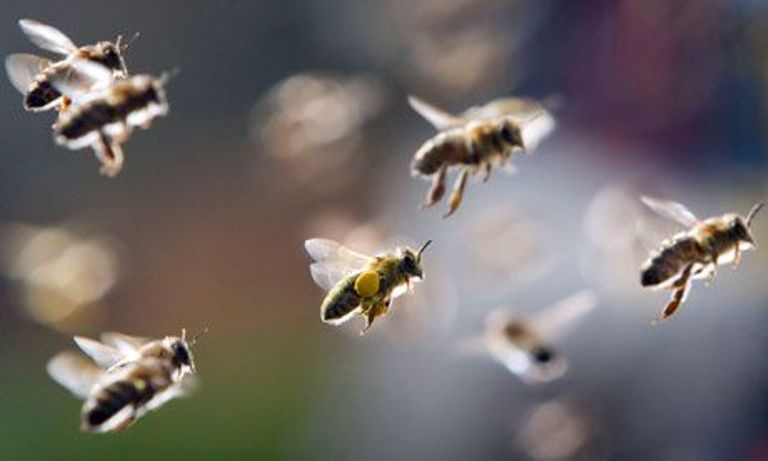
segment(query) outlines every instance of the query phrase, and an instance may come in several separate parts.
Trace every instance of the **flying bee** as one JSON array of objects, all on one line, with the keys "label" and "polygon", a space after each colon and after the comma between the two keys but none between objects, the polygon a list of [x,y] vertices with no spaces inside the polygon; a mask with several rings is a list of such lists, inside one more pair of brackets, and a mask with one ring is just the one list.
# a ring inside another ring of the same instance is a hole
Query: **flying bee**
[{"label": "flying bee", "polygon": [[429,207],[441,200],[445,192],[448,171],[452,166],[460,169],[452,190],[446,217],[454,213],[459,208],[468,178],[482,173],[484,182],[488,180],[493,166],[512,168],[509,162],[513,153],[517,151],[531,153],[538,143],[554,129],[555,121],[544,105],[531,99],[513,98],[500,99],[479,107],[472,107],[458,117],[411,95],[408,100],[412,108],[437,128],[439,133],[422,145],[415,155],[411,165],[411,172],[414,177],[431,178],[432,184],[423,207]]},{"label": "flying bee", "polygon": [[377,317],[385,315],[389,310],[392,300],[409,290],[414,279],[423,279],[421,260],[422,252],[432,243],[428,240],[417,252],[407,247],[397,249],[394,253],[385,253],[372,257],[355,252],[334,241],[316,238],[305,241],[305,247],[314,262],[310,267],[312,279],[322,288],[329,290],[321,306],[321,318],[323,322],[333,325],[340,325],[356,315],[362,315],[365,320],[365,326],[361,333],[365,333],[371,326]]},{"label": "flying bee", "polygon": [[561,377],[567,369],[567,361],[551,342],[559,338],[579,320],[596,307],[598,298],[590,291],[582,291],[567,298],[541,312],[526,318],[514,315],[506,310],[493,310],[486,318],[486,328],[482,337],[469,339],[460,344],[460,352],[483,352],[502,365],[513,374],[529,384],[548,382]]},{"label": "flying bee", "polygon": [[102,164],[101,173],[113,177],[121,170],[124,159],[121,145],[128,139],[134,127],[148,128],[155,117],[167,115],[168,104],[164,87],[169,76],[155,78],[147,74],[136,75],[119,80],[111,80],[110,71],[106,67],[83,60],[74,60],[70,66],[81,75],[80,80],[99,82],[99,89],[90,90],[94,85],[83,85],[66,78],[53,80],[53,85],[74,101],[74,105],[60,114],[59,118],[53,126],[54,137],[57,143],[73,150],[91,146]]},{"label": "flying bee", "polygon": [[662,321],[674,314],[687,297],[692,279],[705,278],[709,283],[714,279],[718,264],[734,263],[734,270],[739,264],[742,252],[755,247],[755,242],[750,232],[750,227],[753,219],[763,206],[762,202],[752,207],[746,218],[736,213],[730,213],[700,221],[683,205],[676,202],[659,200],[647,197],[641,197],[642,202],[655,212],[686,227],[686,231],[679,233],[662,243],[659,249],[653,252],[641,268],[641,286],[656,289],[673,289],[671,299],[654,323]]},{"label": "flying bee", "polygon": [[23,19],[18,22],[22,30],[33,43],[45,50],[65,56],[61,61],[53,61],[30,54],[13,54],[6,58],[6,69],[12,83],[24,96],[24,106],[26,110],[35,112],[47,110],[58,106],[62,110],[69,105],[69,99],[51,83],[54,79],[69,78],[76,78],[71,67],[73,60],[80,59],[102,65],[111,71],[111,77],[116,79],[125,78],[128,74],[123,55],[128,45],[122,45],[120,35],[115,42],[102,41],[95,44],[78,47],[63,33],[51,26],[29,19]]},{"label": "flying bee", "polygon": [[52,378],[84,401],[81,413],[81,427],[83,431],[100,433],[111,432],[128,428],[147,412],[158,408],[171,399],[188,394],[194,381],[188,375],[196,372],[191,348],[205,329],[188,342],[184,329],[180,337],[170,336],[157,340],[152,340],[115,333],[106,333],[101,336],[101,342],[83,337],[75,337],[74,341],[93,361],[88,360],[81,355],[70,351],[61,352],[48,362],[47,371]]}]

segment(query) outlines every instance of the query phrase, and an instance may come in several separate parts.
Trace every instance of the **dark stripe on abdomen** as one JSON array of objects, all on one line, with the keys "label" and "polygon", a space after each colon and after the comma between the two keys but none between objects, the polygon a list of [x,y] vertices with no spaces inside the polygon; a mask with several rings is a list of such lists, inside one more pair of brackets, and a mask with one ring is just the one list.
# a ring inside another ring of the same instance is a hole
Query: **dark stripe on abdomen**
[{"label": "dark stripe on abdomen", "polygon": [[28,109],[35,109],[43,107],[49,104],[62,96],[60,92],[47,82],[43,81],[44,82],[36,82],[25,96],[25,107]]},{"label": "dark stripe on abdomen", "polygon": [[117,381],[102,389],[99,394],[92,398],[83,413],[83,419],[86,424],[91,427],[97,427],[103,424],[128,405],[137,405],[150,399],[153,393],[153,389],[149,386],[143,386],[143,390],[139,391],[133,383],[129,381]]},{"label": "dark stripe on abdomen", "polygon": [[641,273],[641,286],[654,286],[662,283],[677,275],[688,264],[697,261],[697,256],[701,253],[695,240],[687,237],[679,240],[673,241],[663,249],[646,264]]},{"label": "dark stripe on abdomen", "polygon": [[357,278],[357,274],[348,277],[333,289],[327,296],[321,308],[322,318],[325,321],[330,321],[342,318],[351,312],[361,304],[361,297],[357,295],[354,285]]}]

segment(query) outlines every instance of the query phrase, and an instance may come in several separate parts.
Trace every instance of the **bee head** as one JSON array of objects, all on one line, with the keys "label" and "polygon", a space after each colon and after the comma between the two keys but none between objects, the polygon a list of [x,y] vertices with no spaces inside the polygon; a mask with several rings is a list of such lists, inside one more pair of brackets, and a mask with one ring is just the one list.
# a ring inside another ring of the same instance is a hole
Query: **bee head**
[{"label": "bee head", "polygon": [[499,128],[499,133],[501,137],[504,141],[510,145],[515,147],[519,147],[525,150],[524,142],[522,136],[522,132],[519,126],[518,126],[509,120],[504,120]]},{"label": "bee head", "polygon": [[194,359],[190,348],[195,344],[199,337],[207,332],[207,327],[198,333],[188,342],[186,339],[186,330],[182,329],[181,337],[174,337],[168,338],[170,344],[169,345],[172,355],[171,359],[172,363],[183,372],[195,372],[195,368]]},{"label": "bee head", "polygon": [[98,62],[111,70],[120,78],[124,78],[128,75],[127,70],[122,54],[122,51],[120,45],[120,39],[118,36],[118,40],[116,43],[108,42],[99,42],[96,46],[96,51],[93,56],[93,60]]},{"label": "bee head", "polygon": [[733,238],[739,241],[747,243],[755,247],[756,243],[750,231],[751,229],[751,224],[755,216],[762,208],[764,204],[760,203],[752,207],[746,218],[739,215],[736,215],[732,218],[730,231]]},{"label": "bee head", "polygon": [[433,242],[429,240],[416,252],[409,248],[402,249],[402,251],[400,267],[402,272],[410,276],[417,277],[422,280],[423,276],[423,272],[421,264],[421,256],[424,250]]}]

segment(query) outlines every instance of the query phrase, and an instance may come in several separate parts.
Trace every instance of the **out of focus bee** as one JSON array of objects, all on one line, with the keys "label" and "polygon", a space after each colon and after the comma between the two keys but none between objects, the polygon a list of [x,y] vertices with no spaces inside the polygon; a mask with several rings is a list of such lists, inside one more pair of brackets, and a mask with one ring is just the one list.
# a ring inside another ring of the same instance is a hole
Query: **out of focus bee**
[{"label": "out of focus bee", "polygon": [[415,155],[411,165],[411,172],[414,177],[432,178],[432,186],[427,196],[424,206],[429,207],[441,200],[445,192],[448,171],[452,166],[460,169],[452,190],[446,217],[454,213],[461,203],[466,183],[470,175],[483,174],[483,181],[488,181],[493,166],[511,168],[510,160],[513,153],[519,151],[530,153],[540,141],[554,129],[555,121],[544,105],[531,99],[507,98],[493,101],[483,106],[471,108],[459,116],[455,116],[420,99],[410,95],[409,100],[411,107],[436,127],[439,133],[422,145]]},{"label": "out of focus bee", "polygon": [[529,384],[548,382],[561,377],[567,369],[567,362],[551,342],[556,340],[585,315],[596,307],[598,298],[590,291],[583,291],[564,299],[555,305],[535,315],[525,318],[517,316],[505,310],[496,310],[487,315],[485,334],[480,338],[472,338],[460,344],[460,352],[476,352],[485,351],[496,361],[504,366],[513,374]]},{"label": "out of focus bee", "polygon": [[188,342],[184,329],[180,337],[170,336],[157,340],[129,336],[118,333],[106,333],[101,336],[102,342],[82,337],[74,337],[75,342],[93,361],[88,360],[81,355],[69,351],[61,352],[48,362],[47,371],[54,380],[85,401],[81,413],[81,430],[91,432],[104,433],[128,428],[147,412],[158,408],[171,399],[185,395],[189,392],[192,381],[186,376],[196,371],[191,349],[204,330]]},{"label": "out of focus bee", "polygon": [[332,325],[340,325],[356,315],[362,315],[365,320],[365,326],[361,334],[367,331],[377,317],[385,315],[389,310],[392,300],[409,290],[414,279],[423,279],[421,260],[422,252],[432,243],[428,240],[417,252],[407,247],[397,249],[394,253],[386,253],[371,257],[353,251],[336,242],[325,239],[310,239],[305,242],[305,248],[315,262],[310,266],[312,279],[328,292],[321,306],[321,320]]},{"label": "out of focus bee", "polygon": [[128,73],[122,53],[128,45],[122,45],[120,35],[115,42],[104,41],[91,45],[78,47],[63,33],[51,26],[29,19],[23,19],[18,22],[22,30],[34,44],[45,50],[65,56],[63,59],[54,62],[44,58],[29,54],[14,54],[6,57],[6,70],[13,85],[25,96],[24,108],[34,112],[47,110],[57,106],[64,110],[70,102],[53,84],[54,79],[70,78],[77,79],[78,74],[73,72],[71,65],[75,59],[86,60],[103,66],[111,71],[111,77],[118,79],[127,77]]},{"label": "out of focus bee", "polygon": [[[168,111],[168,104],[164,88],[168,77],[156,78],[147,74],[136,75],[123,79],[111,81],[111,71],[103,66],[87,61],[77,59],[72,61],[71,67],[82,76],[79,80],[94,82],[93,85],[83,85],[68,78],[54,79],[52,84],[73,100],[74,104],[67,110],[61,113],[59,118],[53,126],[54,137],[58,144],[74,150],[90,146],[94,148],[97,157],[102,164],[101,172],[108,176],[114,176],[121,170],[124,159],[121,144],[128,139],[134,127],[148,128],[155,117],[166,115]],[[94,85],[99,89],[93,90]]]},{"label": "out of focus bee", "polygon": [[692,279],[705,278],[708,282],[714,279],[718,264],[734,263],[734,268],[738,266],[742,252],[755,247],[755,242],[750,232],[750,227],[753,219],[763,206],[762,203],[755,205],[745,217],[733,212],[701,221],[683,205],[676,202],[659,200],[643,196],[642,201],[653,211],[686,227],[686,231],[679,233],[662,243],[659,249],[653,252],[641,268],[641,286],[656,289],[673,289],[672,297],[655,323],[662,321],[674,314],[687,297]]}]

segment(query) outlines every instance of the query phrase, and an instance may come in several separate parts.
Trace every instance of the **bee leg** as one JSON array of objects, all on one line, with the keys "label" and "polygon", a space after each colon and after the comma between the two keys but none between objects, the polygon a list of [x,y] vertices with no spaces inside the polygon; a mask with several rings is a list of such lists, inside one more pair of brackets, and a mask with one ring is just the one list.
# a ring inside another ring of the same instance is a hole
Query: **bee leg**
[{"label": "bee leg", "polygon": [[59,114],[61,114],[67,110],[71,105],[71,100],[66,96],[61,96],[61,101],[58,108]]},{"label": "bee leg", "polygon": [[657,324],[671,316],[675,313],[685,300],[690,289],[690,278],[693,268],[692,264],[686,267],[680,277],[676,280],[672,286],[674,290],[673,295],[660,316],[652,322],[653,325]]},{"label": "bee leg", "polygon": [[390,303],[390,301],[388,300],[375,305],[374,305],[365,312],[366,325],[360,334],[362,335],[366,333],[370,328],[377,317],[384,315],[387,313]]},{"label": "bee leg", "polygon": [[124,161],[124,157],[122,149],[119,143],[111,139],[101,132],[98,141],[93,145],[97,158],[102,164],[100,172],[106,176],[113,177],[117,175],[121,169]]},{"label": "bee leg", "polygon": [[447,167],[443,165],[433,176],[432,185],[429,191],[425,202],[421,208],[426,208],[431,206],[440,201],[444,195],[446,188],[445,186],[447,173]]},{"label": "bee leg", "polygon": [[484,176],[483,177],[483,182],[487,182],[490,178],[491,175],[492,165],[490,162],[485,162],[482,167],[483,169]]},{"label": "bee leg", "polygon": [[741,252],[738,243],[737,243],[735,247],[734,253],[733,268],[734,270],[738,269],[741,259]]},{"label": "bee leg", "polygon": [[452,192],[449,201],[449,209],[443,217],[446,218],[453,214],[458,208],[462,200],[464,191],[469,174],[470,171],[468,167],[464,167],[461,171],[454,184]]}]

